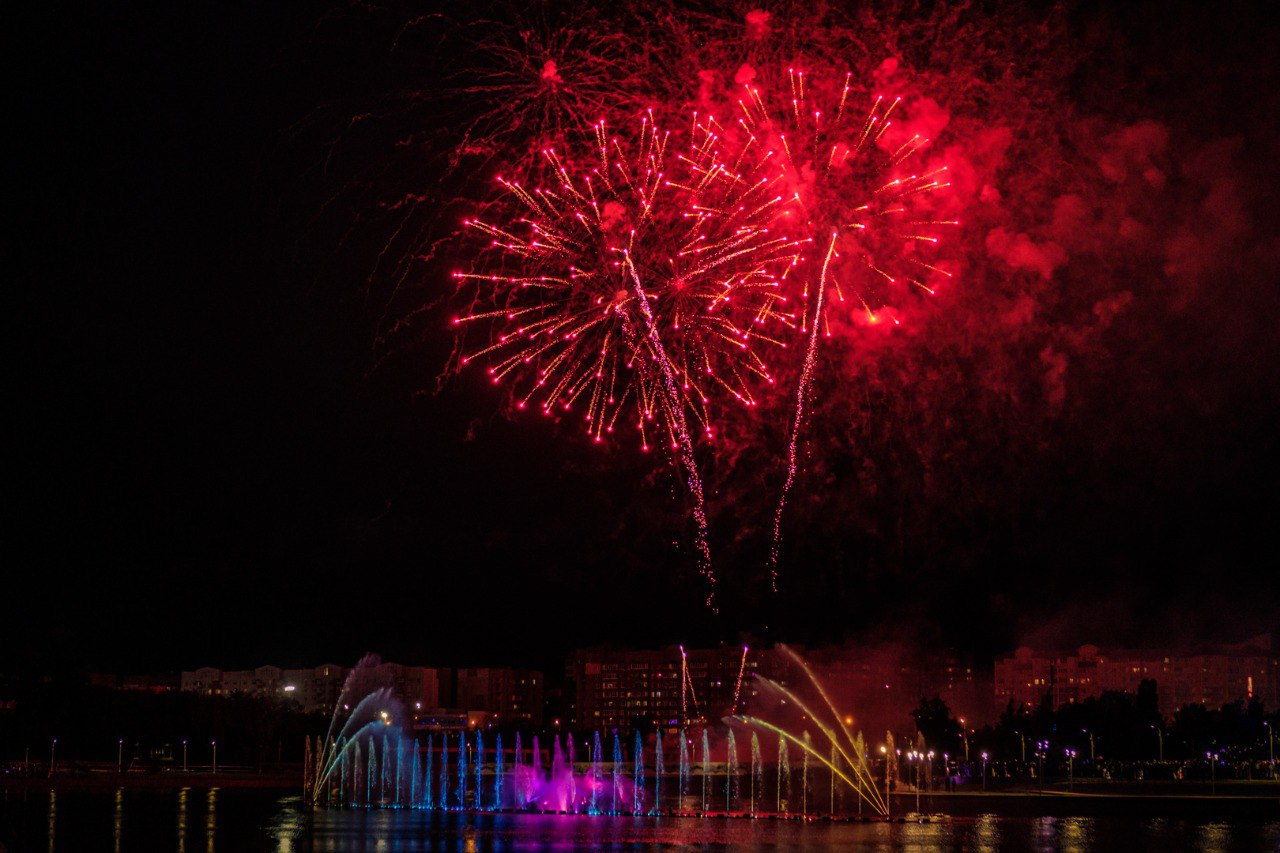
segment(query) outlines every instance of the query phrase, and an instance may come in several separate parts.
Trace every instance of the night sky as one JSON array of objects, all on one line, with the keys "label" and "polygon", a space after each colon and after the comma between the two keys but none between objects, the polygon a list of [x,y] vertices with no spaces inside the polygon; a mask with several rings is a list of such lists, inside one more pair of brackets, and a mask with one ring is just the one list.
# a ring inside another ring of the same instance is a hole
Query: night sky
[{"label": "night sky", "polygon": [[[784,549],[782,592],[769,594],[765,561],[788,412],[783,394],[764,407],[756,438],[707,461],[713,548],[723,594],[718,617],[702,609],[682,485],[666,463],[624,444],[602,452],[566,425],[508,412],[507,399],[472,372],[444,378],[452,346],[448,277],[467,249],[447,237],[495,163],[447,165],[470,105],[455,93],[471,62],[464,22],[515,15],[504,5],[437,20],[413,5],[312,7],[200,2],[95,9],[49,3],[11,29],[19,43],[8,126],[18,151],[6,158],[12,432],[5,466],[10,495],[0,613],[0,665],[123,671],[351,662],[367,650],[404,662],[553,664],[573,645],[767,640],[931,642],[986,657],[1019,644],[1233,642],[1280,625],[1274,537],[1280,469],[1280,253],[1277,249],[1277,34],[1249,4],[994,4],[930,35],[945,10],[870,4],[850,19],[852,68],[879,73],[897,56],[906,87],[931,93],[951,119],[939,141],[956,152],[966,227],[955,248],[957,294],[913,310],[897,338],[874,337],[850,325],[827,354]],[[724,3],[711,11],[730,33],[752,6]],[[664,5],[640,16],[662,33]],[[789,6],[773,10],[781,40]],[[559,11],[532,15],[555,30]]]}]

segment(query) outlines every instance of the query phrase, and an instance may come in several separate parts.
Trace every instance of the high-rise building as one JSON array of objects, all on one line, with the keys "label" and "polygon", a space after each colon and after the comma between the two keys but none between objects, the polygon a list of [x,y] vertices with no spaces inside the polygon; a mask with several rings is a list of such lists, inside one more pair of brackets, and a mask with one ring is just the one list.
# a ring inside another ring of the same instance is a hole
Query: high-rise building
[{"label": "high-rise building", "polygon": [[484,713],[487,723],[495,725],[522,725],[536,728],[542,725],[543,717],[544,678],[542,673],[534,670],[494,667],[458,668],[456,687],[456,706],[463,711]]},{"label": "high-rise building", "polygon": [[327,712],[333,710],[350,675],[352,681],[348,696],[359,699],[379,688],[388,688],[412,709],[439,707],[441,671],[433,668],[409,666],[385,662],[353,669],[327,663],[313,668],[284,669],[272,665],[249,670],[224,670],[208,667],[182,672],[179,681],[180,690],[212,696],[242,696],[271,697],[296,703],[303,710],[309,712]]},{"label": "high-rise building", "polygon": [[1194,655],[1163,650],[1116,650],[1107,652],[1092,644],[1079,647],[1074,654],[1038,655],[1028,647],[1019,648],[1013,657],[995,661],[995,700],[1001,708],[1011,702],[1018,707],[1034,708],[1047,700],[1054,708],[1099,696],[1106,691],[1136,692],[1143,679],[1155,681],[1160,713],[1167,718],[1187,704],[1200,704],[1213,708],[1239,700],[1259,699],[1267,708],[1280,705],[1280,668],[1269,638],[1264,636],[1233,646],[1227,646]]}]

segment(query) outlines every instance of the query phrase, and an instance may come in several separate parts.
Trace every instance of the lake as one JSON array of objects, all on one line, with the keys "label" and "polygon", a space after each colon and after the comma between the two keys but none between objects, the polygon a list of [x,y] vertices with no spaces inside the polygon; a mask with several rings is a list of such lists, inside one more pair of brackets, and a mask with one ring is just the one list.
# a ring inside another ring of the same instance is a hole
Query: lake
[{"label": "lake", "polygon": [[[243,788],[60,790],[0,789],[0,850],[16,851],[179,851],[185,853],[216,851],[460,851],[567,849],[577,846],[617,849],[727,849],[1137,851],[1280,851],[1280,816],[1275,808],[1252,806],[1216,809],[1211,801],[1190,809],[1168,802],[1164,808],[1120,803],[1113,798],[1041,798],[1016,802],[976,798],[925,802],[925,811],[945,805],[951,816],[934,815],[928,822],[857,823],[674,817],[613,817],[529,814],[480,814],[394,810],[307,811],[296,792]],[[1002,816],[981,812],[999,805]],[[1053,815],[1027,813],[1038,809]]]}]

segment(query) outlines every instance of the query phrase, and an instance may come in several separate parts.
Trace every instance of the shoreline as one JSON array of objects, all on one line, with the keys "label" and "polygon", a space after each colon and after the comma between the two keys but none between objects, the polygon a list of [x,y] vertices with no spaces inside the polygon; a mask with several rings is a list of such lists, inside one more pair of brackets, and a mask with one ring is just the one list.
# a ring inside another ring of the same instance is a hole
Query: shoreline
[{"label": "shoreline", "polygon": [[[772,812],[680,812],[665,810],[653,819],[717,819],[835,823],[914,823],[953,819],[966,820],[995,815],[1002,818],[1066,817],[1236,817],[1280,819],[1280,785],[1273,783],[1241,783],[1233,791],[1210,793],[1196,785],[1182,791],[1103,791],[1029,790],[921,792],[917,811],[915,792],[893,792],[889,817],[844,813],[777,814]],[[117,791],[175,792],[184,789],[227,789],[303,795],[296,773],[211,772],[179,772],[151,773],[104,773],[42,777],[0,776],[0,794],[14,794],[20,797],[50,793],[104,794]],[[505,809],[501,810],[432,810],[374,807],[375,811],[426,811],[479,817],[571,814],[549,811]],[[362,807],[315,807],[315,813],[368,810]]]},{"label": "shoreline", "polygon": [[301,793],[301,782],[297,772],[268,773],[244,772],[192,772],[173,771],[158,773],[113,773],[57,774],[51,777],[12,775],[0,776],[0,790],[63,790],[104,791],[120,789],[177,790],[184,788],[228,788],[293,789]]}]

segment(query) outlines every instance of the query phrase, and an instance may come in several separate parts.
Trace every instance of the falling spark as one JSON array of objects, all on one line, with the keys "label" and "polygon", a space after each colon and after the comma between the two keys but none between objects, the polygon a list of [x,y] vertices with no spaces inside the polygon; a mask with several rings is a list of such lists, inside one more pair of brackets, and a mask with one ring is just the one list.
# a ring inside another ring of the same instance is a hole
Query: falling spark
[{"label": "falling spark", "polygon": [[822,267],[814,310],[815,317],[809,332],[809,339],[801,375],[797,388],[795,416],[787,456],[787,476],[782,489],[774,520],[773,537],[770,555],[770,578],[772,591],[777,593],[778,565],[782,531],[782,520],[788,495],[795,480],[798,465],[797,452],[805,415],[805,405],[811,383],[817,348],[819,325],[817,318],[821,315],[828,271],[835,250],[838,233],[832,230],[828,250]]}]

